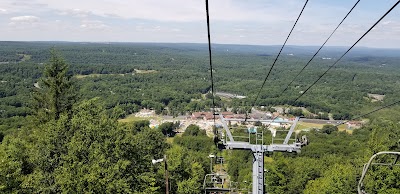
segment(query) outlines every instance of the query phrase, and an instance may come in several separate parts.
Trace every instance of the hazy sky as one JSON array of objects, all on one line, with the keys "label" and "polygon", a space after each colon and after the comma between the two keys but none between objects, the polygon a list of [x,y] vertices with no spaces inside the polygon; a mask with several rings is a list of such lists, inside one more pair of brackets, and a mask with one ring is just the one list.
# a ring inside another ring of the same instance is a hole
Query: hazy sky
[{"label": "hazy sky", "polygon": [[[184,42],[207,43],[205,8],[205,0],[0,0],[0,41],[80,41],[123,42]],[[303,5],[306,0],[210,0],[211,37],[213,43],[238,44],[276,45],[282,45]],[[300,20],[287,44],[294,45],[321,45],[327,37],[357,0],[310,0]],[[327,45],[347,46],[352,44],[398,0],[362,0],[350,15]],[[400,4],[369,34],[360,42],[359,46],[400,48]]]}]

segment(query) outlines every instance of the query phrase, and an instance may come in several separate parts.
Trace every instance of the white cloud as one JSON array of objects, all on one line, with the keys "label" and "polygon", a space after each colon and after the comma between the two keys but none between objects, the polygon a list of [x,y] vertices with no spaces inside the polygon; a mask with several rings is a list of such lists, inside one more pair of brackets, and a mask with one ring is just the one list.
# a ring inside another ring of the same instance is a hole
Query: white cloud
[{"label": "white cloud", "polygon": [[391,21],[386,21],[381,24],[386,25],[387,25],[393,22]]},{"label": "white cloud", "polygon": [[17,31],[18,31],[22,30],[27,31],[41,28],[42,24],[40,22],[40,18],[36,16],[29,15],[25,15],[23,16],[18,16],[9,18],[8,28],[9,27],[14,30]]},{"label": "white cloud", "polygon": [[[0,5],[1,9],[6,10],[6,13],[9,14],[16,14],[20,13],[29,14],[37,14],[45,10],[47,10],[47,5],[39,2],[40,1],[34,0],[1,0],[0,3]],[[1,10],[0,12],[1,14]]]},{"label": "white cloud", "polygon": [[241,32],[247,30],[242,28],[241,28],[237,28],[232,31],[238,32]]},{"label": "white cloud", "polygon": [[154,26],[153,29],[155,31],[160,31],[161,30],[161,26]]},{"label": "white cloud", "polygon": [[9,12],[5,9],[0,8],[0,14],[7,14]]},{"label": "white cloud", "polygon": [[[86,1],[78,0],[59,1],[49,0],[36,0],[26,1],[22,4],[17,4],[11,0],[4,0],[0,5],[16,10],[21,10],[33,12],[47,10],[56,10],[59,14],[66,15],[73,15],[79,17],[85,17],[91,14],[106,17],[118,17],[126,19],[138,19],[162,21],[188,22],[193,21],[203,21],[205,18],[205,5],[204,1],[198,0],[170,0],[166,1],[158,0],[145,0],[147,1],[137,0],[126,1],[120,0],[84,0]],[[231,0],[210,1],[210,16],[212,20],[233,21],[238,21],[261,20],[265,21],[280,20],[291,20],[297,13],[291,10],[297,10],[302,3],[292,0],[283,2],[265,3],[273,8],[266,11],[262,7],[246,6],[252,4]],[[284,4],[289,6],[280,6]],[[24,5],[29,3],[29,6]]]},{"label": "white cloud", "polygon": [[40,20],[40,18],[35,16],[16,16],[18,17],[14,17],[10,18],[10,21],[14,22],[27,23],[32,23],[39,22]]},{"label": "white cloud", "polygon": [[34,27],[38,25],[40,21],[40,18],[35,16],[25,15],[27,16],[19,16],[10,18],[9,26],[18,27],[16,28]]},{"label": "white cloud", "polygon": [[92,30],[105,30],[110,29],[110,26],[109,26],[105,24],[101,21],[95,20],[83,20],[81,23],[80,27],[81,29]]},{"label": "white cloud", "polygon": [[[207,42],[206,31],[205,5],[204,0],[128,0],[33,0],[0,0],[0,15],[5,14],[10,17],[0,17],[0,29],[3,29],[2,38],[6,40],[30,39],[35,41],[39,38],[53,40],[75,40],[92,41],[110,39],[118,41]],[[250,1],[236,0],[217,0],[210,2],[210,14],[212,39],[214,43],[273,44],[282,44],[290,30],[305,1],[293,0],[254,0]],[[317,45],[321,44],[352,6],[353,2],[342,1],[338,2],[317,0],[309,2],[288,43],[288,44]],[[358,5],[334,35],[328,44],[336,45],[351,44],[375,22],[387,8],[387,4],[380,4],[372,0],[366,0]],[[368,41],[376,38],[383,37],[387,38],[379,43],[383,46],[388,45],[398,47],[399,41],[391,41],[398,37],[399,27],[399,13],[393,12],[367,37],[361,44],[368,46]],[[15,33],[20,29],[29,29],[30,34]],[[43,32],[47,32],[51,37],[45,36]],[[10,16],[18,16],[11,20]]]},{"label": "white cloud", "polygon": [[[138,24],[135,28],[136,31],[143,32],[157,32],[163,30],[161,26],[160,25],[152,26],[147,26],[143,24],[139,25]],[[171,29],[171,31],[177,32],[181,29]]]},{"label": "white cloud", "polygon": [[85,18],[89,16],[91,14],[93,14],[89,11],[87,11],[76,8],[72,9],[64,10],[60,12],[59,11],[59,15],[70,15],[76,17]]}]

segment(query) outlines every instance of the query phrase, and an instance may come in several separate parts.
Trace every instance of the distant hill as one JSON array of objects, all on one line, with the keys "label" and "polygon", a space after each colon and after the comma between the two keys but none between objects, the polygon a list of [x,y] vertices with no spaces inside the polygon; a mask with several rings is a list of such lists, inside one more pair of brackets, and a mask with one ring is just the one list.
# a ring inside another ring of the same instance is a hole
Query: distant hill
[{"label": "distant hill", "polygon": [[[164,43],[120,42],[76,42],[54,41],[23,42],[13,41],[0,41],[2,47],[9,45],[15,47],[21,46],[22,47],[26,47],[26,45],[31,45],[34,47],[50,47],[59,45],[68,46],[77,45],[100,46],[108,45],[150,47],[158,47],[159,49],[166,48],[187,51],[208,51],[208,45],[204,43]],[[226,44],[212,44],[212,48],[214,52],[244,53],[248,54],[252,53],[263,56],[276,55],[281,47],[281,45],[248,45]],[[400,49],[375,48],[363,47],[355,47],[348,53],[347,57],[400,57]],[[319,46],[308,46],[286,45],[282,52],[282,55],[287,55],[291,54],[296,55],[313,55],[318,50]],[[350,47],[347,46],[325,46],[317,56],[326,57],[330,57],[332,58],[340,56]]]}]

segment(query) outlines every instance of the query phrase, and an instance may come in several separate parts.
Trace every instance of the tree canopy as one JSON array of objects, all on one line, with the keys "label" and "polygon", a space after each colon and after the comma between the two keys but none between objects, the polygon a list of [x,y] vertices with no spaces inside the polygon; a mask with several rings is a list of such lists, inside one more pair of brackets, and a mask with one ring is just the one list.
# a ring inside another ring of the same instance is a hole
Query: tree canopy
[{"label": "tree canopy", "polygon": [[[124,123],[117,120],[145,108],[152,110],[160,117],[187,117],[194,112],[210,111],[213,104],[210,92],[209,71],[204,62],[208,48],[200,44],[158,44],[120,43],[106,44],[1,42],[0,53],[0,193],[161,193],[165,192],[163,163],[153,165],[151,161],[166,155],[172,193],[200,193],[204,176],[211,172],[209,154],[223,156],[224,164],[211,166],[214,171],[227,171],[231,182],[240,189],[250,190],[252,177],[252,152],[240,150],[218,150],[213,141],[198,125],[189,125],[181,135],[176,129],[187,123],[168,122],[150,129],[150,120],[142,120]],[[369,53],[348,56],[305,95],[297,101],[293,101],[331,62],[316,58],[302,77],[294,81],[283,96],[279,95],[282,89],[301,67],[299,63],[306,62],[307,53],[296,56],[282,56],[282,63],[271,74],[271,79],[266,82],[268,89],[262,90],[254,109],[261,110],[278,111],[280,106],[289,107],[283,114],[325,119],[349,119],[393,102],[400,94],[399,81],[398,55],[382,56]],[[299,131],[298,136],[307,135],[310,142],[299,154],[279,153],[268,153],[265,157],[265,179],[267,193],[354,193],[364,164],[375,153],[385,150],[400,151],[399,116],[399,106],[366,115],[366,125],[358,129],[350,129],[350,134],[332,125],[325,125],[319,130]],[[244,99],[215,96],[215,103],[218,108],[237,113],[248,113],[261,81],[264,77],[265,64],[273,60],[274,47],[261,47],[230,45],[217,45],[215,52],[215,78],[217,89],[235,95],[246,95]],[[399,193],[399,169],[395,166],[391,167],[373,167],[365,179],[365,189],[370,193]],[[271,143],[272,134],[258,121],[259,130],[264,132],[264,143]],[[235,129],[233,135],[248,136],[247,130]],[[370,96],[385,95],[383,100],[377,100]],[[55,44],[58,51],[47,52]],[[377,162],[388,162],[389,158],[380,158]],[[334,51],[329,50],[325,54],[336,56]]]}]

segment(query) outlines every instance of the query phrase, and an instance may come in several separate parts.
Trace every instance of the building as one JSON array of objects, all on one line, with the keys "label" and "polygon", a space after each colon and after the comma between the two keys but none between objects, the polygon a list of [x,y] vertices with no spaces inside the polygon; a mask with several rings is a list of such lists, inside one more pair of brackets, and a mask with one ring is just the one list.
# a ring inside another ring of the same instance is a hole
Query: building
[{"label": "building", "polygon": [[351,121],[347,122],[347,129],[357,129],[362,127],[364,123],[365,122],[359,121]]},{"label": "building", "polygon": [[[194,112],[193,114],[192,112],[191,119],[194,120],[205,120],[205,121],[209,120],[213,120],[214,118],[214,116],[212,112]],[[219,114],[221,114],[226,118],[243,119],[245,119],[246,116],[243,114],[235,114],[231,112],[222,112]],[[216,119],[219,119],[219,116],[215,115]]]},{"label": "building", "polygon": [[210,112],[194,112],[193,114],[192,112],[191,119],[194,120],[209,120],[211,117],[211,119],[213,118],[213,114]]}]

